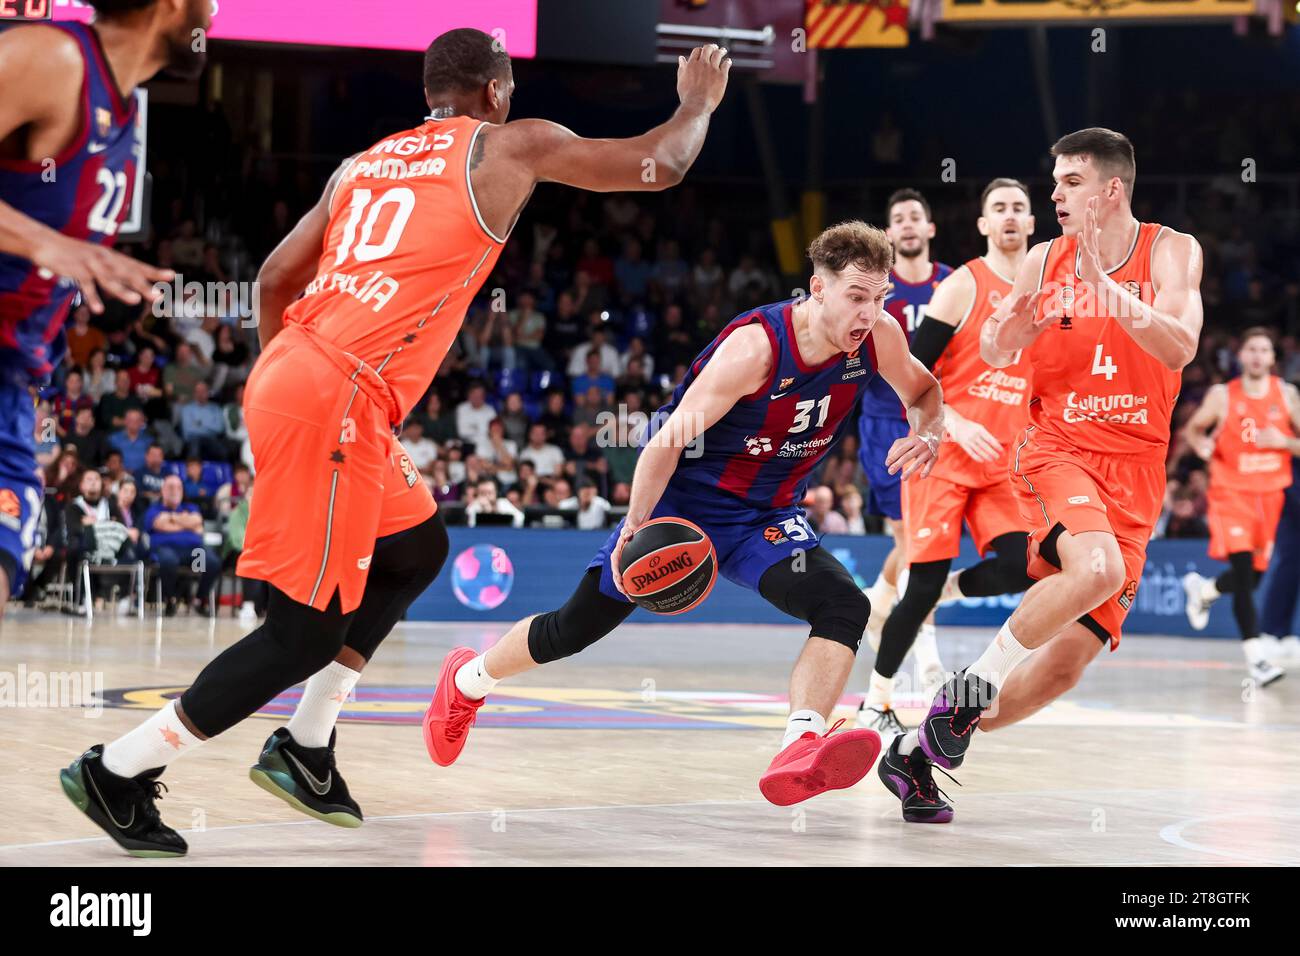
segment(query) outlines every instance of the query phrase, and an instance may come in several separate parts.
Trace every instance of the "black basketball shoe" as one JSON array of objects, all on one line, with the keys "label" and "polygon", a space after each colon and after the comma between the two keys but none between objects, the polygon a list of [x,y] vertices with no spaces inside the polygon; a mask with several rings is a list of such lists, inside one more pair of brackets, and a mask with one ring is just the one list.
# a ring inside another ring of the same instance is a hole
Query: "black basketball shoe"
[{"label": "black basketball shoe", "polygon": [[919,726],[919,738],[926,755],[937,765],[946,769],[954,769],[961,765],[983,711],[992,705],[997,689],[990,683],[963,671],[955,675],[936,696],[929,712]]},{"label": "black basketball shoe", "polygon": [[133,857],[160,858],[184,856],[188,848],[185,840],[174,830],[163,823],[155,803],[167,788],[158,778],[163,768],[147,771],[134,778],[120,777],[103,767],[103,745],[95,745],[59,773],[62,787],[70,801]]},{"label": "black basketball shoe", "polygon": [[307,815],[334,825],[349,828],[359,828],[363,822],[362,810],[350,795],[346,784],[336,766],[334,748],[336,732],[331,733],[329,744],[325,747],[309,748],[299,745],[286,728],[278,728],[267,740],[257,762],[249,771],[250,779],[260,787]]},{"label": "black basketball shoe", "polygon": [[897,737],[878,765],[878,775],[884,785],[902,801],[902,812],[904,821],[918,823],[947,823],[953,819],[954,810],[932,778],[933,765],[919,746],[908,755],[900,754],[901,737]]}]

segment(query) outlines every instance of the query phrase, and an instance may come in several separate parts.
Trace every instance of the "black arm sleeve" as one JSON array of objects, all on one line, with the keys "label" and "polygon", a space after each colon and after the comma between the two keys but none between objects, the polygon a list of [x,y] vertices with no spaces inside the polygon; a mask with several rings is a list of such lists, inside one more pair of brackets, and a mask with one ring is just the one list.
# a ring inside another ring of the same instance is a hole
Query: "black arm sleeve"
[{"label": "black arm sleeve", "polygon": [[956,331],[955,327],[927,316],[912,335],[910,345],[910,352],[931,371]]}]

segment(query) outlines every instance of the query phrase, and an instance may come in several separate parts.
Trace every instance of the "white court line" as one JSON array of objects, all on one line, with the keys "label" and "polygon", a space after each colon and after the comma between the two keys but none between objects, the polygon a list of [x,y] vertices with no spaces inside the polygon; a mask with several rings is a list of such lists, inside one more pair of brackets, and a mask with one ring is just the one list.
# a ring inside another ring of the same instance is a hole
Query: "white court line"
[{"label": "white court line", "polygon": [[[724,800],[630,805],[622,804],[519,808],[514,809],[501,807],[475,810],[445,811],[379,816],[366,818],[367,823],[407,820],[489,815],[499,812],[518,814],[672,809],[694,807],[771,806],[766,800]],[[1011,798],[1064,796],[1079,798],[1102,794],[1146,795],[1154,791],[1127,788],[1091,790],[1057,789],[977,794],[981,798]],[[312,826],[331,826],[321,821],[307,819],[300,820],[228,825],[181,833],[212,833],[283,827]],[[18,844],[0,844],[0,851],[34,849],[50,847],[111,842],[109,837],[103,836]],[[1191,818],[1163,828],[1160,835],[1173,845],[1196,850],[1203,849],[1195,845],[1165,838],[1166,831],[1217,817]],[[1166,793],[1200,793],[1204,791],[1156,791]],[[1295,814],[1300,811],[1280,811],[1271,815]],[[850,793],[838,795],[842,798],[865,796]],[[1265,814],[1253,813],[1237,816],[1261,816]],[[876,799],[885,799],[889,794],[879,794]],[[1223,855],[1220,851],[1205,850]]]},{"label": "white court line", "polygon": [[1238,860],[1277,866],[1300,866],[1300,859],[1292,860],[1253,856],[1238,852],[1207,847],[1191,842],[1182,836],[1183,829],[1192,825],[1208,821],[1233,820],[1252,817],[1277,817],[1300,816],[1300,810],[1276,810],[1263,812],[1247,811],[1237,813],[1217,814],[1191,818],[1167,825],[1158,832],[1162,840],[1180,848]]}]

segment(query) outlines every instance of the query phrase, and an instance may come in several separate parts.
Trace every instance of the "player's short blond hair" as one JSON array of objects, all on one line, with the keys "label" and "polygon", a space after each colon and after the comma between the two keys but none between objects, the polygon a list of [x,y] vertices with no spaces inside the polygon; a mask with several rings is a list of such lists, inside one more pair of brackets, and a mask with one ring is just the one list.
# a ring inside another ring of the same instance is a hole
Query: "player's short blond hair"
[{"label": "player's short blond hair", "polygon": [[884,231],[859,220],[851,220],[840,223],[825,230],[813,240],[807,251],[815,270],[838,274],[851,264],[867,272],[877,272],[888,273],[894,262],[894,248]]}]

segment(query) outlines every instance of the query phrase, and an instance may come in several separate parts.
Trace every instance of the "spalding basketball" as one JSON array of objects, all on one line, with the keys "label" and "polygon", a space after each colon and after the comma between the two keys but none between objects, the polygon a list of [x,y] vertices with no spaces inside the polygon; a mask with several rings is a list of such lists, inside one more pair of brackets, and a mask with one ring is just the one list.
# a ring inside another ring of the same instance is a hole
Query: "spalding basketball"
[{"label": "spalding basketball", "polygon": [[698,526],[682,518],[662,517],[647,522],[637,530],[623,548],[620,564],[623,586],[628,597],[639,606],[657,614],[678,614],[692,609],[706,598],[717,577],[717,560],[711,541]]}]

